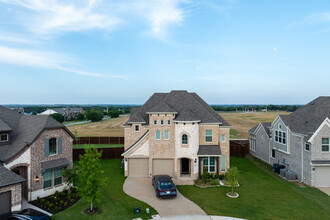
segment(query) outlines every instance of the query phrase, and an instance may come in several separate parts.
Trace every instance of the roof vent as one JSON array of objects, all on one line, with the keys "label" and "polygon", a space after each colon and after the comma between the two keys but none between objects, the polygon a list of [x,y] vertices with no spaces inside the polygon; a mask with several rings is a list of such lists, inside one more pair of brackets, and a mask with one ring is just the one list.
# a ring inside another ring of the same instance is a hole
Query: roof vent
[{"label": "roof vent", "polygon": [[306,125],[308,122],[309,121],[305,121]]},{"label": "roof vent", "polygon": [[315,104],[314,100],[311,104],[312,105],[314,105]]}]

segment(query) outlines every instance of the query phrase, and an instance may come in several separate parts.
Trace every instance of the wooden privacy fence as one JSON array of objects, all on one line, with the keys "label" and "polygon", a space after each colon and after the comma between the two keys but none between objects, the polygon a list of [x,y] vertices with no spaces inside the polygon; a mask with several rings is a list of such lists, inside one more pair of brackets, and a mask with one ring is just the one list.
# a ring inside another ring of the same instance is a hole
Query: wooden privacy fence
[{"label": "wooden privacy fence", "polygon": [[240,157],[244,157],[247,154],[249,154],[249,140],[247,139],[231,139],[230,142],[230,156]]},{"label": "wooden privacy fence", "polygon": [[[96,150],[101,151],[102,151],[102,155],[101,159],[119,159],[124,158],[120,155],[124,152],[124,147],[119,147],[115,148],[99,148]],[[79,155],[83,155],[85,152],[85,150],[83,149],[73,149],[73,160],[80,160]]]},{"label": "wooden privacy fence", "polygon": [[91,144],[124,144],[124,137],[79,137],[72,143],[75,145],[80,144],[78,145]]}]

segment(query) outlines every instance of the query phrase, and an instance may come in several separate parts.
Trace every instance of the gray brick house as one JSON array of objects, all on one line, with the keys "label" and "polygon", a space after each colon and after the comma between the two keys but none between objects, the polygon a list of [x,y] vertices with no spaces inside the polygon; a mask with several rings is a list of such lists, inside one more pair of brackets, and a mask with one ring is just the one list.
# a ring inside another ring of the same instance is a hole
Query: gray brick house
[{"label": "gray brick house", "polygon": [[330,114],[330,97],[319,97],[289,115],[280,115],[270,124],[261,123],[250,130],[249,129],[250,138],[249,136],[250,144],[251,154],[270,164],[277,163],[284,165],[290,170],[294,171],[298,180],[315,187],[330,187],[330,122],[329,118]]},{"label": "gray brick house", "polygon": [[61,191],[66,185],[63,181],[61,174],[63,168],[72,167],[72,144],[74,137],[70,131],[51,117],[47,116],[33,116],[25,115],[4,107],[0,105],[0,205],[0,215],[6,212],[20,210],[22,200],[30,201],[53,194],[56,190]]}]

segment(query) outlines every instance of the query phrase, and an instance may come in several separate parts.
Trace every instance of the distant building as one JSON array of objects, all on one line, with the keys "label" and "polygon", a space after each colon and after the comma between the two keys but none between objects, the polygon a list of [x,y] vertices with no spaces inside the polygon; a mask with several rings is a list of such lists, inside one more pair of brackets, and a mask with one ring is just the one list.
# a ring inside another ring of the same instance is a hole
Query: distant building
[{"label": "distant building", "polygon": [[76,118],[78,114],[85,114],[85,111],[81,108],[72,108],[66,107],[68,108],[55,108],[49,109],[39,114],[42,115],[49,115],[57,113],[60,114],[64,116],[64,120],[67,121],[72,120]]}]

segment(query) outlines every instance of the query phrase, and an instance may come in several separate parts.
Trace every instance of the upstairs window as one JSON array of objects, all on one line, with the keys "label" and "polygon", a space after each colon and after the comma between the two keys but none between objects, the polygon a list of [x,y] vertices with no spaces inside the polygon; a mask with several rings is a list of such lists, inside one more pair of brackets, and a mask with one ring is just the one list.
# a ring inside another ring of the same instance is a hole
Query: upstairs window
[{"label": "upstairs window", "polygon": [[135,125],[135,131],[139,131],[139,125]]},{"label": "upstairs window", "polygon": [[275,142],[282,143],[282,144],[286,144],[286,132],[280,131],[275,130]]},{"label": "upstairs window", "polygon": [[310,144],[308,143],[305,144],[305,149],[306,151],[310,151]]},{"label": "upstairs window", "polygon": [[329,138],[322,138],[322,152],[329,152]]},{"label": "upstairs window", "polygon": [[205,142],[212,142],[213,140],[212,134],[212,130],[206,130],[205,133]]},{"label": "upstairs window", "polygon": [[53,155],[57,154],[57,140],[56,138],[52,138],[50,139],[49,140],[49,155]]},{"label": "upstairs window", "polygon": [[171,120],[167,120],[167,124],[170,125],[171,124]]},{"label": "upstairs window", "polygon": [[154,125],[157,125],[157,120],[154,120]]},{"label": "upstairs window", "polygon": [[164,123],[164,120],[161,120],[161,125],[165,124]]},{"label": "upstairs window", "polygon": [[156,140],[160,140],[161,138],[161,132],[160,131],[156,131]]},{"label": "upstairs window", "polygon": [[188,136],[185,134],[183,134],[182,137],[182,144],[188,144]]},{"label": "upstairs window", "polygon": [[7,142],[9,138],[8,135],[9,134],[1,134],[0,137],[0,142]]},{"label": "upstairs window", "polygon": [[221,142],[225,142],[226,140],[225,135],[223,133],[221,136]]},{"label": "upstairs window", "polygon": [[165,131],[164,132],[164,138],[165,140],[169,140],[169,131],[167,130]]}]

